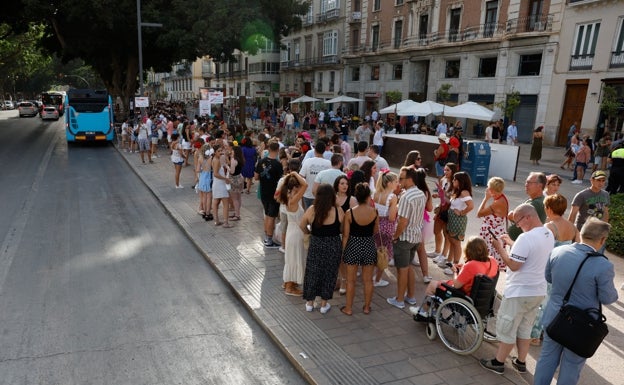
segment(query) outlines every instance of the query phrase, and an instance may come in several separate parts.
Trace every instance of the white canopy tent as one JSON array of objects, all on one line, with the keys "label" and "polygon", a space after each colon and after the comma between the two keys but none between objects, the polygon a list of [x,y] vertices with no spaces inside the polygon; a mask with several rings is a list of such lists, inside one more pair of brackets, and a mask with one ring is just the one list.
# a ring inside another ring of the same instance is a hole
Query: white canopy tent
[{"label": "white canopy tent", "polygon": [[302,96],[291,101],[290,100],[290,104],[301,103],[306,103],[319,101],[321,99],[319,99],[305,95]]},{"label": "white canopy tent", "polygon": [[342,95],[331,99],[324,102],[325,104],[342,103],[357,102],[361,102],[364,100],[344,95]]},{"label": "white canopy tent", "polygon": [[454,107],[447,107],[444,111],[444,115],[452,117],[474,119],[478,120],[491,121],[496,114],[495,112],[474,102],[467,102]]},{"label": "white canopy tent", "polygon": [[399,115],[405,115],[407,114],[402,114],[402,111],[407,109],[409,108],[413,108],[419,104],[419,103],[413,101],[409,99],[396,103],[388,106],[380,110],[379,113],[382,114],[396,113]]},{"label": "white canopy tent", "polygon": [[417,103],[404,109],[398,112],[398,115],[403,116],[418,116],[439,115],[445,112],[445,108],[449,108],[442,104],[436,102],[430,101],[426,101],[421,103]]}]

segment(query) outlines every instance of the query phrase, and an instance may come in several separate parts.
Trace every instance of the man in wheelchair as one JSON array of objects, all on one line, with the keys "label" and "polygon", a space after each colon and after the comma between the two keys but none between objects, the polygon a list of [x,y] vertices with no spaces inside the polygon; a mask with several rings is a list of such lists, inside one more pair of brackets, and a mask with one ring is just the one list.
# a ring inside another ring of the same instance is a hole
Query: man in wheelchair
[{"label": "man in wheelchair", "polygon": [[430,318],[429,309],[434,296],[443,300],[452,296],[464,297],[470,297],[474,281],[477,275],[483,275],[494,279],[498,274],[498,265],[495,259],[490,256],[486,242],[481,238],[473,236],[467,242],[463,250],[466,262],[463,266],[457,265],[453,267],[456,275],[454,279],[446,281],[431,281],[428,285],[425,292],[426,296],[422,306],[413,306],[409,309],[412,314],[424,321]]}]

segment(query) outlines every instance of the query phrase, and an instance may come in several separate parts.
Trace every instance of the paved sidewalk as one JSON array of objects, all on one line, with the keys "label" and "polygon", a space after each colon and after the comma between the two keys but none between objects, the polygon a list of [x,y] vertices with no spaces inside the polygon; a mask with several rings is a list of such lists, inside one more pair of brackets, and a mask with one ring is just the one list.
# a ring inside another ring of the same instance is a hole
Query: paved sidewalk
[{"label": "paved sidewalk", "polygon": [[[502,377],[480,368],[478,359],[493,356],[497,345],[485,342],[473,355],[461,356],[448,351],[439,340],[429,341],[425,334],[425,324],[414,322],[408,310],[400,310],[386,304],[386,298],[394,295],[396,284],[393,267],[389,269],[390,286],[375,289],[371,315],[365,315],[359,311],[363,306],[361,284],[356,293],[353,317],[346,317],[338,309],[346,300],[336,292],[331,302],[332,310],[324,316],[317,311],[306,313],[303,299],[284,295],[281,287],[282,281],[283,255],[277,249],[265,250],[262,244],[262,206],[254,194],[244,195],[240,222],[233,222],[235,228],[225,229],[205,221],[197,214],[198,196],[190,187],[193,181],[192,167],[183,168],[181,179],[184,189],[175,189],[173,167],[166,150],[159,149],[161,156],[152,164],[142,164],[137,154],[118,152],[159,200],[163,207],[188,235],[208,261],[230,286],[250,312],[310,383],[321,384],[473,384],[531,384],[539,347],[531,347],[527,364],[529,373],[520,375],[508,364]],[[605,309],[611,332],[594,358],[590,359],[582,374],[581,384],[621,383],[619,364],[624,344],[624,306],[621,300]],[[505,191],[513,208],[524,200],[524,181],[531,167],[528,157],[530,146],[526,144],[521,151],[517,182],[508,181]],[[544,155],[539,170],[549,173],[563,171],[558,168],[564,154],[562,148],[544,148]],[[575,193],[588,186],[588,182],[581,186],[570,184],[566,179],[560,191],[571,200]],[[616,287],[620,287],[623,281],[624,263],[621,258],[609,255],[616,265]],[[423,298],[425,286],[420,270],[416,268],[417,298]],[[467,235],[477,235],[481,221],[471,215]],[[430,275],[437,279],[447,279],[440,269],[429,262]],[[476,207],[485,194],[483,187],[475,187],[473,193]],[[427,250],[433,250],[433,243],[428,243]],[[505,281],[503,276],[500,281],[501,288]]]}]

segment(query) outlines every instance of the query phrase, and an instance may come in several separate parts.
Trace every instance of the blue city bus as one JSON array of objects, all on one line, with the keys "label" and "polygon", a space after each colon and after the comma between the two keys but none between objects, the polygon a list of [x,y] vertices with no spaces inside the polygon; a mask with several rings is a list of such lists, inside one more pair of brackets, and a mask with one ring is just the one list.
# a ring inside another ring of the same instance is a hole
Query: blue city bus
[{"label": "blue city bus", "polygon": [[66,128],[66,138],[68,142],[105,141],[113,142],[114,136],[114,124],[112,98],[106,90],[78,89],[70,89],[67,93],[65,102],[66,106],[65,124]]}]

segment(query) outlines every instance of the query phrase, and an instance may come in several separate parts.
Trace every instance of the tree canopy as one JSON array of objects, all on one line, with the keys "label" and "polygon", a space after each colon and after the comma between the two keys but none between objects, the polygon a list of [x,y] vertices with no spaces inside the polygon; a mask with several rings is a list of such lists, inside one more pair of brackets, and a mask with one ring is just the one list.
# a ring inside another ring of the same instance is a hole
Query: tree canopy
[{"label": "tree canopy", "polygon": [[[233,51],[237,49],[253,53],[256,47],[254,43],[266,38],[278,42],[280,37],[301,26],[300,16],[308,11],[309,3],[299,0],[141,0],[141,22],[162,23],[162,28],[142,27],[143,65],[144,69],[152,68],[156,71],[169,71],[172,65],[185,59],[191,61],[205,55],[233,61]],[[0,22],[11,26],[15,32],[24,32],[24,25],[42,25],[42,46],[51,53],[55,53],[64,61],[79,58],[96,71],[110,92],[127,100],[138,88],[137,0],[22,0],[9,2],[8,10],[0,16]]]}]

